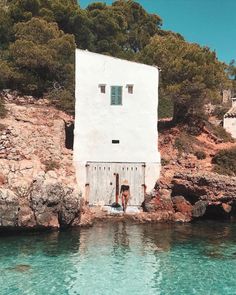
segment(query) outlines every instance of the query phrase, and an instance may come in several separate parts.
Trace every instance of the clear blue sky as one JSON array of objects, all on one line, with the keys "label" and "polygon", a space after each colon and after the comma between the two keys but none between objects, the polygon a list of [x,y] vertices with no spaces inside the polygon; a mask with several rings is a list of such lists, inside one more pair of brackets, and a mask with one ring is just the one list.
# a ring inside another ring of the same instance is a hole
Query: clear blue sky
[{"label": "clear blue sky", "polygon": [[[137,2],[143,5],[148,12],[157,14],[163,19],[163,29],[171,30],[182,34],[187,41],[194,42],[207,46],[216,51],[217,55],[219,59],[228,63],[232,59],[236,59],[236,0],[140,0],[135,2]],[[89,0],[79,0],[81,7],[85,8],[89,3],[98,2],[105,2],[111,4],[112,0],[95,1]]]}]

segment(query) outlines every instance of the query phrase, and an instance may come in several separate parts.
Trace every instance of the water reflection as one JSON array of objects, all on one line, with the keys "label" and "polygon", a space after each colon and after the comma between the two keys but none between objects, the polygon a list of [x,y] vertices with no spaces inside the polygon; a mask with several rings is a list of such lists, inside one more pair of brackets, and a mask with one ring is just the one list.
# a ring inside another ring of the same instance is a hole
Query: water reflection
[{"label": "water reflection", "polygon": [[117,254],[117,250],[121,249],[122,250],[122,254],[124,255],[130,250],[129,245],[129,239],[127,231],[127,227],[126,223],[122,222],[123,223],[117,223],[113,225],[114,229],[113,236],[113,249],[115,254]]},{"label": "water reflection", "polygon": [[[230,223],[208,222],[199,222],[192,224],[172,224],[138,225],[122,223],[102,223],[88,229],[75,229],[42,233],[30,233],[13,236],[0,236],[0,272],[1,295],[36,294],[82,294],[94,294],[98,295],[117,294],[193,294],[191,287],[188,282],[196,278],[206,280],[210,271],[214,272],[214,279],[219,278],[222,272],[227,272],[228,263],[224,263],[230,260],[230,264],[236,272],[236,225]],[[185,293],[176,293],[179,285]],[[200,285],[196,288],[203,290],[204,285]],[[223,292],[213,294],[228,294]],[[207,277],[202,278],[201,274]],[[232,285],[234,281],[232,277]]]}]

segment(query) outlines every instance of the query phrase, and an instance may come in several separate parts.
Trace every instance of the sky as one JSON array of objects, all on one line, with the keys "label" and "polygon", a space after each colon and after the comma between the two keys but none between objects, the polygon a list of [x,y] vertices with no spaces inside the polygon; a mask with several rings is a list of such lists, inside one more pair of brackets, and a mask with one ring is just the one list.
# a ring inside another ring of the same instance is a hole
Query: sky
[{"label": "sky", "polygon": [[[139,0],[138,2],[150,13],[156,13],[163,19],[163,29],[170,30],[182,34],[187,41],[197,43],[204,46],[207,46],[216,51],[218,58],[222,61],[229,63],[231,59],[236,59],[236,0]],[[83,9],[89,4],[95,2],[105,2],[110,4],[114,1],[110,0],[94,1],[92,0],[80,0],[80,5]]]}]

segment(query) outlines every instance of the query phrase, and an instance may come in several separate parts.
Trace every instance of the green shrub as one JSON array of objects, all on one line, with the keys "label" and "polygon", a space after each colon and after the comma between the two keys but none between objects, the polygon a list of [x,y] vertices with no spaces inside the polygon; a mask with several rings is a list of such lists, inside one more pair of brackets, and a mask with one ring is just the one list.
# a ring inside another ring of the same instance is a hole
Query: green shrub
[{"label": "green shrub", "polygon": [[170,161],[164,158],[161,158],[161,165],[164,166],[168,165]]},{"label": "green shrub", "polygon": [[212,162],[214,165],[215,163],[214,170],[214,171],[220,174],[231,175],[236,175],[236,147],[229,149],[225,149],[220,151],[213,157]]},{"label": "green shrub", "polygon": [[50,100],[53,105],[60,109],[69,113],[73,115],[74,114],[75,104],[75,98],[73,93],[65,89],[53,89],[53,90],[48,93],[47,92],[46,98]]},{"label": "green shrub", "polygon": [[203,151],[197,151],[195,152],[195,156],[196,156],[198,160],[202,160],[206,158],[206,153]]},{"label": "green shrub", "polygon": [[230,109],[230,105],[220,105],[216,106],[213,112],[213,115],[217,117],[217,119],[222,120],[223,120],[223,118],[226,112]]},{"label": "green shrub", "polygon": [[213,125],[208,122],[206,122],[206,126],[209,131],[218,138],[222,140],[224,142],[234,142],[234,140],[230,134],[221,126],[217,126]]},{"label": "green shrub", "polygon": [[159,119],[166,118],[172,118],[173,116],[173,103],[171,99],[164,98],[160,98],[159,102],[158,111],[158,115]]},{"label": "green shrub", "polygon": [[193,136],[189,134],[185,133],[187,132],[183,132],[178,135],[180,136],[175,139],[174,147],[178,150],[180,154],[184,152],[187,153],[194,153],[195,151],[194,144],[197,144],[197,139]]},{"label": "green shrub", "polygon": [[0,99],[0,118],[4,118],[5,117],[7,112],[6,113],[6,109],[3,101]]},{"label": "green shrub", "polygon": [[45,171],[47,172],[51,170],[55,170],[60,168],[60,166],[58,162],[53,160],[48,160],[42,163],[45,165]]}]

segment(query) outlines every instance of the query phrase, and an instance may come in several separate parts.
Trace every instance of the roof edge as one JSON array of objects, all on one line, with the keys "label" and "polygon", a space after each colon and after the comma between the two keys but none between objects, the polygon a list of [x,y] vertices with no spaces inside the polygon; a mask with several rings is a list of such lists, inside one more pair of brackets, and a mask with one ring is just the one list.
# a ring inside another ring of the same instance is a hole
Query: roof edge
[{"label": "roof edge", "polygon": [[130,63],[136,64],[138,65],[142,65],[156,69],[159,73],[160,69],[158,66],[145,64],[146,63],[141,63],[133,61],[131,61],[129,60],[116,57],[103,54],[94,52],[88,50],[84,50],[82,49],[76,48],[76,51],[84,52],[85,53],[94,55],[103,56],[107,58],[123,61]]}]

